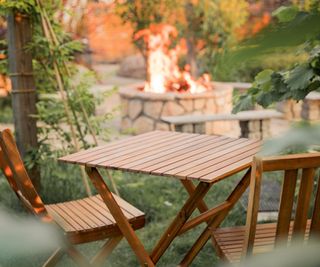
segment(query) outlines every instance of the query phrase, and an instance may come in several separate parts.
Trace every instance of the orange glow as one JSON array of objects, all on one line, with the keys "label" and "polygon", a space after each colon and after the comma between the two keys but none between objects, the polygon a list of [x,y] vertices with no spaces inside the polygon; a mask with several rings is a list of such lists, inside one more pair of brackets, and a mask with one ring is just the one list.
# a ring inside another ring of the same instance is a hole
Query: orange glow
[{"label": "orange glow", "polygon": [[212,89],[209,74],[204,75],[198,79],[195,79],[190,72],[190,68],[187,64],[182,71],[180,70],[178,64],[179,57],[182,53],[182,49],[180,45],[172,46],[172,40],[176,39],[178,35],[176,28],[170,25],[164,24],[159,24],[155,25],[151,25],[149,29],[145,29],[138,32],[135,36],[136,40],[143,38],[147,48],[147,81],[143,91],[156,93],[175,92],[180,92],[201,93]]},{"label": "orange glow", "polygon": [[266,12],[265,12],[262,17],[261,20],[255,23],[252,29],[252,33],[255,34],[261,31],[261,30],[269,25],[271,21],[271,15]]},{"label": "orange glow", "polygon": [[12,175],[11,169],[7,166],[6,166],[4,170],[5,175],[9,177],[13,176]]},{"label": "orange glow", "polygon": [[52,223],[53,221],[52,217],[51,217],[48,215],[44,216],[41,218],[42,221],[48,223]]},{"label": "orange glow", "polygon": [[[0,95],[6,96],[11,92],[12,88],[11,82],[10,78],[4,75],[1,75],[0,73]],[[3,54],[0,54],[0,58],[1,60],[1,55]]]},{"label": "orange glow", "polygon": [[257,17],[253,17],[242,27],[237,30],[237,36],[239,40],[245,39],[245,38],[256,35],[258,33],[268,26],[270,24],[271,20],[271,16],[268,12],[264,12],[261,16]]}]

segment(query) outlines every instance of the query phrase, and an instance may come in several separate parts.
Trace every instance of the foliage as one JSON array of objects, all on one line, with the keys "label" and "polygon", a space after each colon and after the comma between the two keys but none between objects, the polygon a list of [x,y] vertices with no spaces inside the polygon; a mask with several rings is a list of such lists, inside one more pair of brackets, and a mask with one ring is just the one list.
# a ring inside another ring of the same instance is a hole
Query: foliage
[{"label": "foliage", "polygon": [[309,92],[319,90],[320,86],[320,51],[319,40],[320,28],[315,26],[320,24],[320,6],[319,1],[315,1],[312,8],[309,12],[301,11],[294,11],[297,9],[290,7],[286,8],[282,8],[274,13],[279,19],[278,25],[255,40],[252,40],[244,44],[236,56],[236,60],[240,60],[246,57],[250,59],[254,58],[254,54],[262,54],[271,53],[276,49],[287,47],[296,48],[297,53],[304,51],[308,53],[308,59],[301,63],[297,64],[290,69],[282,71],[276,71],[267,69],[259,73],[255,78],[253,85],[246,95],[241,96],[239,101],[234,110],[236,112],[244,109],[256,102],[264,107],[266,107],[275,102],[288,99],[300,100],[304,99]]},{"label": "foliage", "polygon": [[1,252],[0,257],[0,261],[2,265],[5,264],[8,259],[15,258],[18,254],[20,258],[28,257],[33,252],[37,251],[39,256],[43,253],[48,253],[63,245],[62,239],[57,229],[48,224],[44,224],[34,218],[28,218],[25,216],[18,216],[0,207],[0,247]]},{"label": "foliage", "polygon": [[311,9],[312,9],[313,5],[316,4],[318,0],[302,0],[304,1],[298,0],[291,0],[292,4],[297,7],[301,10],[308,11]]},{"label": "foliage", "polygon": [[[42,189],[40,193],[42,200],[47,204],[73,200],[82,198],[86,196],[85,190],[81,182],[81,174],[79,169],[77,166],[57,163],[56,159],[51,159],[44,162],[42,160],[40,166],[42,181]],[[5,177],[0,172],[0,206],[3,206],[9,209],[21,212],[25,211],[16,196],[11,189]],[[62,156],[62,154],[57,154],[58,156]]]},{"label": "foliage", "polygon": [[8,96],[7,98],[0,98],[0,108],[1,112],[0,113],[0,123],[13,123],[13,117],[11,105],[11,100]]},{"label": "foliage", "polygon": [[216,55],[216,62],[215,67],[213,71],[213,76],[215,80],[222,81],[227,81],[252,82],[257,74],[265,69],[271,69],[275,71],[281,71],[284,69],[294,67],[296,63],[301,63],[306,61],[308,57],[308,52],[302,52],[298,54],[294,50],[292,51],[289,49],[281,49],[273,54],[272,56],[268,55],[262,56],[256,59],[254,57],[252,60],[244,61],[240,62],[236,64],[226,64],[224,56],[221,54]]},{"label": "foliage", "polygon": [[213,73],[216,65],[216,56],[236,42],[236,30],[242,26],[246,21],[248,17],[248,2],[245,0],[234,0],[230,1],[216,0],[199,0],[199,4],[195,7],[197,16],[201,17],[200,30],[201,35],[199,39],[204,40],[205,45],[202,54],[202,61],[203,59],[207,70]]},{"label": "foliage", "polygon": [[[319,248],[320,248],[318,240],[317,239],[313,241],[309,241],[303,247],[299,241],[291,242],[294,243],[289,246],[285,245],[280,246],[275,250],[271,252],[258,254],[254,257],[250,257],[242,261],[238,266],[241,267],[268,267],[266,266],[281,267],[289,266],[292,267],[302,267],[300,266],[308,267],[312,267],[319,266],[320,262]],[[226,267],[230,267],[234,265],[224,265]]]},{"label": "foliage", "polygon": [[[7,74],[8,67],[8,63],[6,59],[4,58],[0,58],[0,74]],[[0,55],[4,55],[6,58],[7,54],[7,45],[5,40],[0,40]]]},{"label": "foliage", "polygon": [[117,11],[124,21],[131,22],[134,27],[134,30],[137,31],[147,28],[154,23],[159,23],[163,22],[171,16],[171,13],[177,2],[176,1],[162,0],[150,1],[152,0],[144,0],[134,1],[131,0],[127,1],[116,1],[116,5]]},{"label": "foliage", "polygon": [[272,139],[265,142],[262,149],[261,154],[266,156],[280,154],[305,153],[309,151],[320,151],[320,125],[313,125],[308,122],[304,121],[304,122],[297,123],[292,126],[289,131],[278,137]]},{"label": "foliage", "polygon": [[7,14],[10,12],[17,12],[29,14],[33,13],[35,11],[36,1],[34,0],[23,0],[15,1],[5,0],[1,0],[0,2],[1,8],[1,12],[5,13],[3,14]]},{"label": "foliage", "polygon": [[24,1],[4,1],[0,2],[0,7],[2,15],[6,15],[11,12],[28,14],[32,22],[33,36],[32,42],[26,48],[33,54],[34,64],[34,71],[38,96],[37,109],[37,114],[35,114],[39,122],[38,135],[40,147],[38,151],[30,151],[27,164],[29,168],[38,161],[37,160],[47,161],[62,150],[66,154],[75,150],[71,132],[69,127],[61,93],[57,93],[58,89],[58,82],[53,68],[56,63],[62,76],[62,81],[66,91],[67,105],[71,113],[71,122],[76,131],[76,137],[81,148],[87,148],[93,143],[91,139],[86,137],[91,134],[84,111],[87,113],[90,124],[96,134],[100,134],[101,139],[108,139],[108,133],[102,130],[101,123],[108,121],[110,114],[104,116],[99,118],[95,117],[95,108],[100,100],[88,90],[95,81],[95,75],[91,72],[78,67],[73,62],[75,54],[82,51],[82,46],[79,42],[72,40],[69,34],[64,31],[59,22],[56,20],[54,15],[57,9],[63,7],[60,0],[50,1],[42,1],[41,3],[47,15],[57,40],[57,42],[51,42],[45,37],[41,21],[41,10],[35,1],[26,0]]},{"label": "foliage", "polygon": [[134,31],[133,38],[134,43],[143,54],[144,52],[145,45],[142,40],[135,40],[134,35],[139,31],[148,28],[152,24],[157,24],[167,22],[170,18],[174,18],[173,14],[175,9],[177,5],[178,0],[127,0],[129,1],[116,0],[116,12],[121,18],[124,23],[130,23],[133,27]]},{"label": "foliage", "polygon": [[[216,0],[198,0],[194,1],[170,0],[160,0],[154,1],[150,0],[128,1],[120,1],[116,1],[117,11],[120,16],[125,23],[129,22],[133,25],[134,33],[149,27],[152,24],[166,23],[174,25],[179,29],[180,37],[186,39],[188,44],[188,50],[192,46],[194,51],[192,57],[199,57],[192,60],[197,61],[201,61],[202,72],[207,71],[213,72],[213,68],[215,64],[216,55],[234,42],[236,38],[236,29],[243,25],[248,16],[248,2],[245,0],[234,0],[230,1]],[[143,40],[133,40],[143,54],[145,54]]]}]

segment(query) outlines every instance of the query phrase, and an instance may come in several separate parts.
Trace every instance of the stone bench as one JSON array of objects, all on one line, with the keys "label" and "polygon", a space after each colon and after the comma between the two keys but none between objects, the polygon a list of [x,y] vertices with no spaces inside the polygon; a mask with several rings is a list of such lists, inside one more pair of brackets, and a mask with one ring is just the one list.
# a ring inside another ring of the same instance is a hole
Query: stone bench
[{"label": "stone bench", "polygon": [[316,122],[320,120],[320,93],[318,92],[310,92],[305,98],[303,101],[288,100],[280,102],[277,105],[277,110],[283,113],[286,120],[299,120],[303,119]]},{"label": "stone bench", "polygon": [[240,126],[241,132],[240,137],[261,139],[265,138],[270,137],[270,123],[271,119],[278,118],[283,118],[283,114],[275,110],[268,109],[270,110],[253,110],[240,112],[236,114],[215,114],[193,115],[173,116],[161,117],[162,121],[170,125],[170,129],[173,131],[186,132],[193,133],[206,134],[206,123],[216,121],[238,121]]}]

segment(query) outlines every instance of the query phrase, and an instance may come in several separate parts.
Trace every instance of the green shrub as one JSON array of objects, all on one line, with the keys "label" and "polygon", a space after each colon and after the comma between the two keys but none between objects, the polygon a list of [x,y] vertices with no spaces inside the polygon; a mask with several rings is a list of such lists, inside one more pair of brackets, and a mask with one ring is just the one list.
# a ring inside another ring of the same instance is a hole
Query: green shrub
[{"label": "green shrub", "polygon": [[218,57],[216,65],[209,67],[211,73],[214,80],[223,81],[233,81],[248,82],[252,82],[258,73],[265,69],[272,69],[276,71],[281,71],[291,67],[306,60],[307,56],[305,53],[297,54],[293,52],[287,51],[283,51],[270,56],[262,57],[258,59],[251,60],[244,63],[240,63],[233,65],[225,64],[223,56]]},{"label": "green shrub", "polygon": [[7,98],[0,98],[0,111],[1,109],[0,116],[0,123],[13,123],[13,113],[11,105],[11,98],[9,97],[5,97]]}]

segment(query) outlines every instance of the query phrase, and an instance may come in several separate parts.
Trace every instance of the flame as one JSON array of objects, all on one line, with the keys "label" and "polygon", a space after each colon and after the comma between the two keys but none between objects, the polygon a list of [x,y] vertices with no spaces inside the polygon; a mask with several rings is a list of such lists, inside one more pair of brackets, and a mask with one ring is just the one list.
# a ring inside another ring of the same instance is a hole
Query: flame
[{"label": "flame", "polygon": [[183,70],[180,70],[178,64],[179,57],[182,52],[182,48],[178,45],[174,47],[171,47],[173,39],[176,39],[178,35],[176,28],[170,25],[164,24],[153,24],[147,29],[142,30],[136,33],[135,38],[137,40],[143,38],[146,45],[147,51],[146,55],[147,59],[147,81],[143,91],[157,93],[163,93],[172,91],[179,92],[201,93],[212,89],[209,76],[207,73],[198,79],[195,79],[190,72],[190,66],[186,65]]}]

